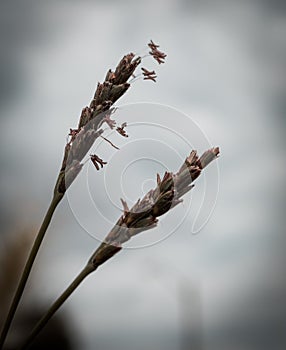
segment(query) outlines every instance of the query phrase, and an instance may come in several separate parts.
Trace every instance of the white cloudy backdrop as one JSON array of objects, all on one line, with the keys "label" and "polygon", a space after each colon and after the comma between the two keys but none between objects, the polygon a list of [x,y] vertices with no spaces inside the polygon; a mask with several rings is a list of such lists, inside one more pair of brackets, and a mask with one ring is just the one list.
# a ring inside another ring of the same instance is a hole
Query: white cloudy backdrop
[{"label": "white cloudy backdrop", "polygon": [[[1,65],[0,69],[1,154],[2,227],[39,225],[49,200],[61,159],[66,135],[70,127],[75,127],[81,109],[89,102],[97,82],[103,79],[107,70],[115,66],[122,55],[130,51],[144,52],[144,45],[151,38],[168,53],[166,64],[156,68],[158,75],[158,83],[136,81],[118,105],[145,101],[169,106],[182,112],[166,113],[163,107],[153,115],[147,108],[148,118],[185,136],[190,135],[189,142],[201,152],[205,143],[199,139],[196,145],[194,132],[188,128],[197,126],[208,138],[211,144],[220,146],[218,199],[211,218],[197,235],[192,235],[191,229],[196,212],[196,200],[200,200],[205,184],[216,188],[216,164],[207,169],[205,180],[199,179],[192,196],[192,209],[176,233],[160,243],[144,249],[129,249],[118,255],[85,282],[64,307],[78,333],[76,337],[80,349],[184,349],[196,347],[200,349],[266,349],[283,350],[286,345],[285,327],[286,317],[285,299],[286,291],[284,272],[286,239],[285,234],[285,115],[286,9],[282,1],[168,1],[151,2],[113,1],[19,1],[1,2]],[[84,229],[94,224],[94,231],[107,232],[111,225],[87,204],[86,217],[74,215],[75,205],[84,210],[86,197],[77,192],[86,180],[84,176],[71,187],[69,199],[60,205],[40,255],[35,273],[32,295],[43,302],[50,302],[72,279],[98,244]],[[102,172],[94,175],[94,182],[91,186],[94,200],[104,204],[102,210],[115,219],[121,213],[114,207],[109,208],[102,182],[106,171],[114,200],[122,195],[122,189],[114,186],[124,166],[124,160],[132,161],[138,157],[159,158],[154,144],[147,141],[150,130],[142,128],[132,134],[130,126],[130,141],[140,141],[127,149],[125,158],[107,145],[100,146],[107,159],[116,158],[121,166],[117,173],[107,166]],[[161,164],[139,162],[133,166],[123,189],[132,200],[142,194],[142,182],[146,179],[145,189],[152,184],[156,172],[164,169]],[[157,138],[165,143],[162,162],[175,172],[188,149],[186,144],[179,138],[158,133]],[[162,220],[154,235],[162,233],[186,211],[187,203]],[[145,106],[136,111],[136,122],[143,121]],[[123,146],[125,141],[114,135],[113,140]],[[167,147],[176,149],[168,159]],[[145,65],[154,67],[148,58]],[[87,178],[92,181],[92,168]]]}]

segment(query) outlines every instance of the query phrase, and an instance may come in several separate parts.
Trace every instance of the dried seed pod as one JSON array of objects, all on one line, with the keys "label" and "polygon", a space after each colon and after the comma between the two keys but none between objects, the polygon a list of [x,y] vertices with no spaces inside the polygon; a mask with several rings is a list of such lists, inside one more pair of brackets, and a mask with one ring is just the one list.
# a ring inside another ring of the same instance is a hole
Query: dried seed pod
[{"label": "dried seed pod", "polygon": [[90,158],[92,162],[98,171],[99,170],[101,166],[102,169],[104,165],[108,163],[104,161],[101,158],[94,154],[89,156],[91,157]]},{"label": "dried seed pod", "polygon": [[151,80],[155,82],[156,82],[156,78],[157,78],[156,74],[154,70],[153,71],[149,71],[145,68],[142,67],[141,70],[144,72],[142,73],[144,77],[143,79],[146,80]]},{"label": "dried seed pod", "polygon": [[124,137],[128,137],[128,135],[124,129],[127,125],[127,124],[125,121],[121,126],[116,128],[116,131],[121,135]]},{"label": "dried seed pod", "polygon": [[159,46],[160,45],[157,45],[151,40],[149,44],[147,45],[150,47],[151,51],[149,53],[159,64],[164,63],[166,62],[164,61],[167,55],[161,51],[158,50]]}]

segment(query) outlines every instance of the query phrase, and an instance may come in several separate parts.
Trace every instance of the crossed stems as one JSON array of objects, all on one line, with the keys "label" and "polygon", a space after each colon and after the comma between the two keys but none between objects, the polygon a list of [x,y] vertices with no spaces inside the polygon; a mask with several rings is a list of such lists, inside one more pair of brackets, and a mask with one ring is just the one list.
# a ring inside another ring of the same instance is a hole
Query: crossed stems
[{"label": "crossed stems", "polygon": [[[77,129],[71,129],[69,135],[71,138],[65,147],[62,165],[57,179],[53,197],[33,245],[28,258],[3,327],[0,339],[0,349],[2,349],[10,327],[25,287],[37,254],[53,215],[58,205],[61,201],[67,189],[75,179],[81,170],[83,166],[81,162],[96,139],[103,133],[103,129],[100,128],[105,121],[112,129],[116,123],[109,118],[115,109],[111,106],[131,87],[128,81],[133,75],[135,70],[141,62],[141,57],[135,57],[134,53],[129,53],[122,58],[115,71],[109,70],[103,83],[98,83],[94,97],[91,102],[89,107],[85,107],[82,111],[79,123]],[[156,49],[155,51],[155,57],[153,52],[151,55],[156,59]],[[118,132],[122,134],[124,132],[119,128]]]},{"label": "crossed stems", "polygon": [[176,174],[166,172],[162,180],[157,174],[157,187],[151,190],[130,209],[125,201],[121,199],[123,206],[123,213],[117,222],[106,237],[88,261],[87,264],[70,285],[54,303],[47,312],[40,320],[32,331],[30,335],[20,349],[26,349],[33,340],[46,324],[49,320],[86,277],[97,269],[101,265],[112,257],[122,249],[122,244],[141,232],[157,227],[158,217],[164,214],[177,205],[183,200],[180,198],[194,187],[193,182],[201,173],[202,169],[219,156],[219,148],[213,148],[205,152],[199,159],[196,151],[192,151]]}]

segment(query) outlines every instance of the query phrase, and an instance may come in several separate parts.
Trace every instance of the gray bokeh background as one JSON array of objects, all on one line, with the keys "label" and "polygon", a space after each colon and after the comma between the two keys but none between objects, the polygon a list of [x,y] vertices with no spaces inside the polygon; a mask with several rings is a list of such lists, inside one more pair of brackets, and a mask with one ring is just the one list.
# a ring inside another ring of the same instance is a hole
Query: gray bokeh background
[{"label": "gray bokeh background", "polygon": [[[69,128],[75,127],[82,107],[89,103],[97,82],[103,80],[106,70],[115,66],[123,54],[132,51],[145,54],[145,45],[151,37],[168,55],[165,65],[156,68],[159,77],[157,83],[136,81],[118,105],[143,101],[171,106],[187,115],[183,129],[196,125],[205,133],[212,144],[220,146],[222,154],[219,160],[220,186],[215,208],[210,219],[198,234],[193,235],[190,229],[196,213],[191,210],[178,230],[166,240],[147,248],[125,250],[88,279],[64,306],[62,312],[69,316],[70,337],[76,349],[166,349],[221,350],[286,349],[285,260],[285,123],[286,7],[284,1],[148,1],[10,1],[0,1],[0,29],[1,197],[1,242],[8,239],[9,232],[38,227],[49,202]],[[94,231],[107,233],[111,225],[96,212],[86,212],[86,222],[74,215],[74,208],[66,198],[58,209],[33,272],[32,285],[25,297],[47,306],[75,276],[99,243],[84,230],[85,223],[94,221]],[[137,163],[124,181],[132,200],[142,195],[142,181],[155,178],[155,172],[165,169],[153,163]],[[89,168],[88,178],[92,183],[92,170],[95,179],[91,189],[95,201],[102,202],[106,194],[104,187],[99,186],[110,164],[100,174]],[[157,230],[163,232],[170,222],[176,220],[186,208],[182,205],[167,218],[163,217]],[[153,119],[178,128],[171,112],[165,116],[162,109]],[[175,172],[180,163],[180,157],[165,157],[168,167]],[[119,209],[107,205],[102,208],[115,220],[120,214]],[[135,158],[143,144],[149,158],[148,141],[129,148]],[[184,143],[171,139],[182,158],[187,149]],[[216,166],[212,164],[207,171],[206,182],[212,186],[212,174],[216,176]],[[103,152],[109,161],[117,151],[105,144]],[[149,136],[138,130],[132,136],[131,127],[128,141]],[[202,187],[199,180],[192,197],[194,205]],[[119,200],[123,188],[112,188],[112,195]],[[70,190],[73,201],[78,190],[78,181]],[[124,146],[125,140],[111,135],[112,141]],[[84,198],[78,197],[78,207],[85,208]],[[115,183],[120,172],[112,171]],[[147,59],[146,66],[153,68],[151,60]],[[200,145],[194,145],[200,152],[204,149]]]}]

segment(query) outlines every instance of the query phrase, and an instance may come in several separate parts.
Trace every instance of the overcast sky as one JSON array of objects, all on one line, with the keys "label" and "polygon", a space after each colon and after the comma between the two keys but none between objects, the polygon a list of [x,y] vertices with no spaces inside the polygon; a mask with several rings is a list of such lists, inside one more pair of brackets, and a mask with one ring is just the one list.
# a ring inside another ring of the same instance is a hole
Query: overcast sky
[{"label": "overcast sky", "polygon": [[210,146],[221,146],[221,157],[207,169],[183,204],[164,216],[155,232],[147,232],[133,242],[122,252],[87,280],[64,307],[70,315],[80,349],[157,349],[242,350],[285,349],[286,308],[285,257],[285,198],[286,48],[286,8],[283,1],[141,1],[0,1],[0,27],[1,199],[2,239],[7,239],[7,232],[20,227],[38,227],[50,199],[69,128],[76,126],[81,109],[89,103],[97,83],[103,80],[108,69],[115,67],[122,55],[131,51],[143,55],[147,52],[146,43],[152,38],[168,55],[165,65],[158,66],[146,57],[143,65],[156,70],[159,80],[155,83],[138,80],[118,103],[117,121],[129,123],[129,138],[125,140],[114,134],[109,136],[121,149],[117,151],[105,142],[94,146],[94,150],[109,163],[100,173],[88,165],[70,189],[67,197],[60,206],[40,254],[34,274],[32,294],[39,302],[48,303],[57,296],[81,268],[98,244],[97,238],[103,238],[120,214],[119,199],[124,196],[130,205],[153,185],[157,172],[176,171],[192,147],[200,153]]}]

